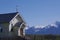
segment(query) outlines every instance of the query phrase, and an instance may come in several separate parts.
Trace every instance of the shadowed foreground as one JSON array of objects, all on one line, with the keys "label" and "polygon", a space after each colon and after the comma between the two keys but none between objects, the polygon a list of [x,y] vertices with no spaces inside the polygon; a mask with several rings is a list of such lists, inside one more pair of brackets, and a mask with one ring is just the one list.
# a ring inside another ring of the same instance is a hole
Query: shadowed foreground
[{"label": "shadowed foreground", "polygon": [[8,37],[0,38],[0,40],[26,40],[28,39],[18,36],[14,37]]},{"label": "shadowed foreground", "polygon": [[50,35],[52,34],[48,35],[32,35],[34,34],[28,35],[29,34],[25,35],[28,36],[33,40],[60,40],[60,35]]}]

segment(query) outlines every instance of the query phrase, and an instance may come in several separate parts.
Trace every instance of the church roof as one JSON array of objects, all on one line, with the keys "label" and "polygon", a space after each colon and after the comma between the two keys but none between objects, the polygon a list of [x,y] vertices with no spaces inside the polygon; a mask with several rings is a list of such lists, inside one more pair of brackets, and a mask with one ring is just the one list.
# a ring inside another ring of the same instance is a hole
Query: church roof
[{"label": "church roof", "polygon": [[19,12],[15,12],[13,13],[8,13],[0,14],[0,23],[6,22],[10,22],[10,21],[14,16],[15,18],[15,15]]}]

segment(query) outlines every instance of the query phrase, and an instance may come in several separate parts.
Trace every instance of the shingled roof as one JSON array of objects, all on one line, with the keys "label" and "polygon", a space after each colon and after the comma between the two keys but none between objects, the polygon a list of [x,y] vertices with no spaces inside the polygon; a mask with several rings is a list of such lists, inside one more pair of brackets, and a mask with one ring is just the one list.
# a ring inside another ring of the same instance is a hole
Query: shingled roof
[{"label": "shingled roof", "polygon": [[0,14],[0,23],[6,22],[10,22],[10,20],[19,12],[13,12],[15,13],[10,13]]}]

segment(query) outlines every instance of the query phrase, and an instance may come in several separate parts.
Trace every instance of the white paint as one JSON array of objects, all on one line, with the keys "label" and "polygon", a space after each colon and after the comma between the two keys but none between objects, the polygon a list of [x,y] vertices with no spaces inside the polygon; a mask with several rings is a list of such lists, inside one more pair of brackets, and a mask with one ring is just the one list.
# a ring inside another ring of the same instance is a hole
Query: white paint
[{"label": "white paint", "polygon": [[9,31],[11,31],[11,29],[18,21],[15,17],[14,20],[13,18],[11,22],[10,20]]},{"label": "white paint", "polygon": [[23,30],[23,35],[25,35],[25,27]]},{"label": "white paint", "polygon": [[14,18],[12,18],[12,20],[10,22],[18,16],[19,15],[18,12]]},{"label": "white paint", "polygon": [[20,27],[18,30],[18,36],[20,36]]},{"label": "white paint", "polygon": [[[9,31],[11,31],[11,28],[16,25],[16,23],[20,22],[21,21],[17,19],[17,18],[19,14],[17,12],[17,15],[8,23],[10,23],[9,26]],[[18,36],[21,36],[20,32],[20,28],[21,28],[24,23],[25,25],[24,20],[23,22],[18,29]],[[25,30],[23,28],[23,33],[25,36]],[[22,18],[18,18],[21,19],[22,21]]]},{"label": "white paint", "polygon": [[23,23],[22,23],[19,28],[18,31],[18,36],[21,36],[20,31],[21,26],[22,28]]},{"label": "white paint", "polygon": [[9,26],[9,31],[11,31],[11,28],[19,21],[15,18],[20,14],[17,13],[15,17],[8,23],[10,23]]},{"label": "white paint", "polygon": [[9,27],[9,31],[11,31],[11,28],[12,26],[10,22]]},{"label": "white paint", "polygon": [[12,21],[13,27],[18,21],[15,17]]},{"label": "white paint", "polygon": [[[21,29],[24,24],[25,23],[23,23],[22,23],[19,28],[18,31],[18,36],[21,36],[20,31],[20,27]],[[23,35],[25,35],[25,29],[23,29]]]}]

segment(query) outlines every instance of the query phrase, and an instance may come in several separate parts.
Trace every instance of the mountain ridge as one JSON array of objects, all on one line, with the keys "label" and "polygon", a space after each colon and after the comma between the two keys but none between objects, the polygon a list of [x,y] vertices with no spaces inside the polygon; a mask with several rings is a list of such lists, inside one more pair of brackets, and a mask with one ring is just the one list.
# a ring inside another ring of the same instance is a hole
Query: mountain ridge
[{"label": "mountain ridge", "polygon": [[59,32],[60,28],[60,22],[56,21],[58,22],[55,22],[55,24],[51,24],[46,26],[42,28],[41,27],[39,28],[35,28],[35,26],[31,27],[26,30],[26,34],[39,34],[43,35],[44,33],[44,35],[49,34],[56,35],[60,35],[60,30]]}]

